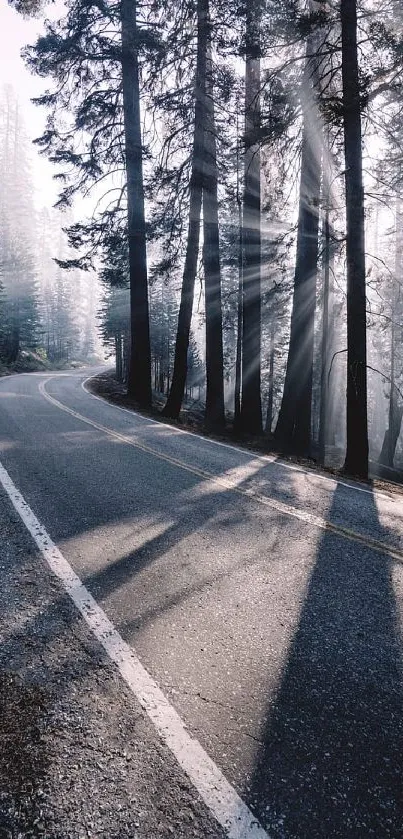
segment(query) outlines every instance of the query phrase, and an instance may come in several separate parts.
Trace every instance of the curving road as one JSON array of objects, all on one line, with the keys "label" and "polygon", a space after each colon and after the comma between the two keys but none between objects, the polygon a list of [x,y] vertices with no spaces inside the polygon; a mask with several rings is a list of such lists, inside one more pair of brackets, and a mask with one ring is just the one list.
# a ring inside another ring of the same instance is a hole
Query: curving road
[{"label": "curving road", "polygon": [[402,623],[403,619],[403,498],[348,482],[340,482],[288,464],[198,437],[118,408],[92,396],[83,388],[84,373],[16,376],[0,381],[0,462],[41,524],[181,718],[190,734],[260,822],[255,834],[280,839],[403,837],[403,717]]}]

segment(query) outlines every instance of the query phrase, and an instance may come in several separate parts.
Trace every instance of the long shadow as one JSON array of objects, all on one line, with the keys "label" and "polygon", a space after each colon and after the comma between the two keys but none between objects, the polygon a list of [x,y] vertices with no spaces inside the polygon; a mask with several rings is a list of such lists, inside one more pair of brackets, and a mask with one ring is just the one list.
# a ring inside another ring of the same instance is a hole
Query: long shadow
[{"label": "long shadow", "polygon": [[[268,717],[251,784],[252,801],[273,839],[313,839],[387,837],[403,837],[403,690],[401,644],[391,572],[392,561],[381,555],[325,532],[321,540],[300,619],[274,706],[268,709]],[[373,499],[369,526],[378,520]],[[337,508],[339,487],[332,504]]]},{"label": "long shadow", "polygon": [[[231,527],[240,523],[239,511],[233,506],[233,497],[230,490],[210,491],[189,499],[179,482],[172,486],[176,504],[174,509],[161,510],[156,520],[156,525],[164,525],[164,513],[169,523],[159,534],[146,540],[139,547],[131,549],[101,568],[87,574],[81,574],[82,580],[97,599],[102,599],[128,584],[143,570],[151,566],[184,540],[206,525],[214,530]],[[214,564],[195,563],[194,558],[189,558],[190,572],[186,571],[182,577],[178,572],[178,560],[171,560],[169,574],[166,568],[160,580],[160,586],[152,591],[154,605],[148,609],[143,602],[132,604],[133,621],[122,622],[121,626],[132,629],[149,620],[236,572],[247,565],[252,565],[259,560],[241,558],[237,560],[222,558],[214,557]],[[31,636],[46,642],[55,637],[53,623],[68,598],[62,594],[56,596],[51,606],[33,621],[27,621],[21,630],[21,636],[27,637]],[[66,523],[67,532],[63,534],[66,540],[92,530],[99,522],[99,512],[91,507],[85,509],[86,515],[85,526],[74,518]],[[135,510],[118,515],[117,500],[113,499],[103,523],[115,527],[121,523],[136,526],[138,518]],[[190,491],[202,483],[205,479],[190,475]],[[19,566],[17,574],[24,584],[24,566]],[[7,632],[2,647],[2,651],[7,656]],[[7,607],[4,603],[2,618],[7,621]],[[247,521],[247,512],[244,508],[242,522]],[[28,585],[30,585],[32,575],[28,575]],[[12,645],[16,634],[9,640]],[[244,505],[250,503],[245,498]],[[105,491],[101,484],[100,490]]]},{"label": "long shadow", "polygon": [[[233,507],[231,491],[226,490],[217,492],[212,491],[192,500],[177,499],[174,521],[168,524],[162,532],[146,541],[139,547],[131,550],[115,561],[83,578],[87,587],[93,591],[96,597],[105,597],[112,592],[126,583],[135,575],[165,556],[190,536],[206,526],[215,529],[219,527],[229,528],[240,524],[239,512]],[[189,557],[185,563],[190,567],[188,584],[191,590],[197,591],[200,584],[209,584],[214,580],[231,573],[234,568],[242,567],[244,562],[224,561],[216,557],[214,569],[202,563],[197,563],[193,557]],[[173,580],[177,586],[180,581],[179,569],[183,567],[184,558],[171,561],[174,577],[161,579],[161,595],[165,584]],[[220,516],[217,524],[216,515]]]},{"label": "long shadow", "polygon": [[[83,825],[89,819],[97,824],[97,834],[113,839],[133,836],[133,821],[140,815],[145,836],[167,836],[172,828],[165,825],[166,815],[175,806],[166,801],[171,789],[177,801],[180,794],[183,813],[191,804],[195,826],[205,815],[202,806],[194,802],[194,794],[184,778],[176,778],[176,764],[170,756],[159,757],[158,747],[142,713],[121,685],[116,688],[114,670],[102,649],[87,630],[67,595],[54,591],[45,579],[32,610],[30,594],[28,598],[29,619],[24,627],[18,628],[18,621],[7,639],[0,647],[0,839],[21,836],[34,838],[87,835]],[[41,557],[28,551],[18,567],[32,579]],[[8,587],[17,613],[25,606],[25,592],[13,583]],[[207,835],[224,839],[224,833],[208,818],[211,831]],[[161,798],[153,795],[155,783],[167,792]],[[75,788],[73,809],[69,803],[69,788]],[[13,572],[11,554],[6,576]]]}]

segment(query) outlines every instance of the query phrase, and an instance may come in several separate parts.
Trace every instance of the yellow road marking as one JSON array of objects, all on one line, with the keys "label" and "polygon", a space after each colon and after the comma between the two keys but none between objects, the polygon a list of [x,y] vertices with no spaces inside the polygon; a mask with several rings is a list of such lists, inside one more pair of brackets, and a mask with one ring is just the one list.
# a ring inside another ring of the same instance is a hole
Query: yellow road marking
[{"label": "yellow road marking", "polygon": [[374,551],[386,555],[399,562],[403,562],[403,551],[390,547],[383,542],[343,526],[335,524],[325,519],[264,495],[251,488],[237,486],[221,476],[217,476],[206,470],[190,465],[179,459],[157,450],[150,446],[140,442],[86,417],[62,403],[46,391],[46,384],[51,381],[51,377],[39,384],[39,390],[44,398],[56,407],[84,423],[120,441],[205,480],[262,504],[284,515],[289,516],[325,531],[365,546]]}]

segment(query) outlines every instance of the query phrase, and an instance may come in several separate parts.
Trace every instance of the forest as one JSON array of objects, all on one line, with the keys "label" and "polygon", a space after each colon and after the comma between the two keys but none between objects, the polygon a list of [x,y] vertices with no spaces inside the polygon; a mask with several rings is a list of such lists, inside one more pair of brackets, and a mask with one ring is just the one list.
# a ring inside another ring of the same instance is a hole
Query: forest
[{"label": "forest", "polygon": [[46,20],[46,3],[18,0],[11,5],[43,18],[44,33],[23,51],[29,70],[44,80],[44,93],[35,100],[47,113],[46,128],[35,144],[54,164],[60,191],[56,208],[33,216],[24,131],[12,91],[4,92],[1,111],[0,358],[14,362],[21,347],[35,348],[51,360],[78,357],[89,360],[93,354],[94,274],[102,286],[98,324],[106,352],[116,357],[116,375],[139,408],[150,409],[155,394],[164,397],[163,416],[177,420],[184,405],[201,405],[207,431],[264,440],[267,450],[309,459],[362,478],[382,467],[383,475],[397,480],[403,468],[400,434],[403,414],[402,273],[403,8],[397,0],[328,0],[248,0],[232,4],[224,0],[67,0],[59,15]]},{"label": "forest", "polygon": [[43,207],[38,209],[34,203],[30,151],[23,118],[15,92],[9,85],[0,92],[0,165],[2,186],[0,199],[0,371],[40,369],[44,367],[62,366],[73,360],[87,362],[95,359],[96,329],[95,313],[96,301],[94,284],[78,269],[70,273],[64,271],[55,261],[66,256],[69,250],[66,234],[62,231],[65,221],[55,209]]}]

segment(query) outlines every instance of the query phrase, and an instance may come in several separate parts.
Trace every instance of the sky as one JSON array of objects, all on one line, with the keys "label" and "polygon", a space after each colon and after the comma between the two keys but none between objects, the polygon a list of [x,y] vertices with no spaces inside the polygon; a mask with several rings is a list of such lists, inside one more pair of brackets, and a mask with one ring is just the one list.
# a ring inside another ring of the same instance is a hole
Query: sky
[{"label": "sky", "polygon": [[[44,127],[46,115],[45,109],[35,105],[30,101],[32,97],[39,95],[46,89],[46,80],[33,76],[25,67],[20,54],[23,47],[29,43],[33,43],[42,30],[43,26],[40,19],[26,20],[9,7],[7,0],[0,0],[0,87],[6,84],[12,84],[19,100],[21,112],[24,117],[26,132],[31,140],[40,135]],[[57,185],[51,178],[56,169],[32,146],[31,155],[35,192],[35,203],[38,208],[45,206],[49,207],[54,204],[57,193]]]}]

